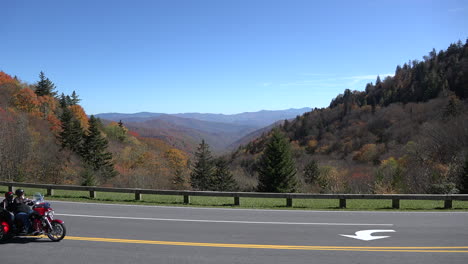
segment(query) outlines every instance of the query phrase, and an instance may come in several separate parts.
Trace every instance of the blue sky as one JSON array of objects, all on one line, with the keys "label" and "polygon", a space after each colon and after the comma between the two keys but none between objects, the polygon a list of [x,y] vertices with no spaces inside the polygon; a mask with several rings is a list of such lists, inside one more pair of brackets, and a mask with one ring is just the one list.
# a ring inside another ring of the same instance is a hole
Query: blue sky
[{"label": "blue sky", "polygon": [[291,108],[328,106],[331,100],[346,89],[364,90],[365,83],[375,81],[377,75],[393,74],[397,66],[414,59],[420,59],[434,48],[438,51],[459,40],[465,41],[468,36],[468,1],[420,1],[414,0],[394,1],[295,1],[224,0],[110,1],[76,1],[50,0],[36,1],[17,0],[2,2],[0,30],[0,69],[29,83],[35,83],[41,70],[55,83],[60,93],[70,94],[76,90],[88,114],[111,112],[133,113],[142,111],[172,113],[194,112],[231,114],[265,109],[274,110]]}]

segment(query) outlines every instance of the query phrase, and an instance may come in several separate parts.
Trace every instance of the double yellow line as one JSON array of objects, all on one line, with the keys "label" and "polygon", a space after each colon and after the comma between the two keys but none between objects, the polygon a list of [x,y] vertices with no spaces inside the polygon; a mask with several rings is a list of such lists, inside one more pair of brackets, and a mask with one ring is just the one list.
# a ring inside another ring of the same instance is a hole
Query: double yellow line
[{"label": "double yellow line", "polygon": [[245,244],[235,244],[213,243],[185,242],[162,241],[144,240],[119,239],[109,238],[83,237],[67,236],[64,238],[67,240],[101,242],[136,244],[159,245],[183,246],[204,247],[231,248],[256,249],[272,249],[295,250],[322,251],[350,251],[373,252],[414,252],[421,253],[419,252],[444,253],[468,253],[468,246],[454,247],[351,247],[329,246],[309,246],[287,245],[267,245]]}]

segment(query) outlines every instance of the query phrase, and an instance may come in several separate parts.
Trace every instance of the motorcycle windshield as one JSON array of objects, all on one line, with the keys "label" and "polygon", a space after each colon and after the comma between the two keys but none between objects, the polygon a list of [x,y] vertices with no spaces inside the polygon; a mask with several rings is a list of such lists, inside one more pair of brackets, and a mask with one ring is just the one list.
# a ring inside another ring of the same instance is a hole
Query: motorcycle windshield
[{"label": "motorcycle windshield", "polygon": [[33,199],[36,204],[39,203],[45,202],[44,201],[44,196],[40,193],[36,193],[33,195]]}]

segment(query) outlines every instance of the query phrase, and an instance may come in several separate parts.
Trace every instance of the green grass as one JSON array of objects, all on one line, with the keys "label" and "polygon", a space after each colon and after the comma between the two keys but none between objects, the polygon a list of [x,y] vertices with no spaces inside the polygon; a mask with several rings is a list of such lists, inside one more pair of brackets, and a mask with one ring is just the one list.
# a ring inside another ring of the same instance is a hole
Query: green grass
[{"label": "green grass", "polygon": [[[190,196],[190,205],[183,204],[183,196],[155,195],[142,195],[142,201],[136,201],[134,194],[117,193],[97,192],[97,197],[93,199],[89,198],[89,192],[81,191],[54,190],[54,195],[45,199],[52,200],[105,203],[112,203],[142,205],[177,206],[212,207],[235,208],[280,209],[317,210],[375,210],[404,211],[468,211],[468,201],[453,201],[453,209],[443,209],[444,201],[410,200],[400,200],[400,209],[392,209],[392,200],[371,200],[347,199],[347,209],[340,209],[338,199],[293,199],[293,207],[286,207],[286,199],[279,199],[269,198],[265,199],[259,198],[240,198],[240,206],[234,206],[234,199],[229,197],[202,197]],[[48,192],[44,189],[24,188],[27,197],[31,197],[34,193],[39,192],[43,194]],[[8,188],[4,186],[0,186],[0,192],[4,193]]]}]

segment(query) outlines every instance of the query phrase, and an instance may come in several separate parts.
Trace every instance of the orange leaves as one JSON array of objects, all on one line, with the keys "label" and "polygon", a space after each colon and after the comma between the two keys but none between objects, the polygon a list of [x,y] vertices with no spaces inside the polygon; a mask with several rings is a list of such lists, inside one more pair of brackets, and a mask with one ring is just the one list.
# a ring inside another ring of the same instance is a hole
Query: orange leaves
[{"label": "orange leaves", "polygon": [[5,73],[2,71],[0,71],[0,85],[11,83],[15,83],[17,81],[9,75]]},{"label": "orange leaves", "polygon": [[50,129],[55,132],[59,131],[61,124],[60,122],[54,113],[57,107],[57,102],[55,98],[51,96],[37,96],[34,91],[29,88],[24,88],[15,93],[13,97],[14,106],[19,110],[28,113],[32,116],[43,119],[47,120],[51,125]]},{"label": "orange leaves", "polygon": [[30,113],[32,114],[39,113],[39,109],[40,103],[38,99],[36,94],[32,90],[28,88],[24,88],[14,94],[14,104],[18,110]]},{"label": "orange leaves", "polygon": [[180,168],[184,168],[186,167],[188,162],[188,158],[185,153],[178,149],[172,148],[165,153],[165,155],[169,163],[169,166],[175,170],[179,169]]},{"label": "orange leaves", "polygon": [[50,96],[37,96],[34,91],[29,88],[23,88],[14,94],[14,104],[18,110],[27,112],[32,114],[36,114],[39,116],[45,117],[56,110],[57,106],[57,102],[55,98]]},{"label": "orange leaves", "polygon": [[69,106],[70,111],[72,112],[74,116],[80,123],[82,127],[82,128],[86,130],[88,127],[88,118],[83,108],[79,105],[71,105],[73,106]]},{"label": "orange leaves", "polygon": [[40,112],[46,117],[53,113],[56,110],[57,106],[57,102],[55,98],[51,96],[45,95],[47,96],[38,96],[37,99],[38,99]]}]

